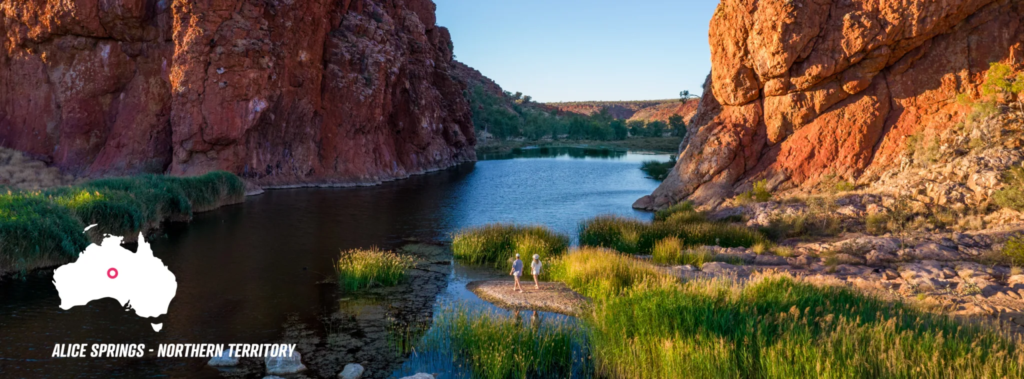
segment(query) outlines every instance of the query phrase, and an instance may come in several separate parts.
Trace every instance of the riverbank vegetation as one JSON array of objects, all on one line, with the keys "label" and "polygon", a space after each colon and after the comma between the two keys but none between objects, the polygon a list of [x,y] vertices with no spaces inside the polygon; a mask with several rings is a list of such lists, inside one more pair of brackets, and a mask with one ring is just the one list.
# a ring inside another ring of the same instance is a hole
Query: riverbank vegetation
[{"label": "riverbank vegetation", "polygon": [[389,287],[399,284],[406,277],[406,271],[412,267],[414,262],[412,258],[376,248],[369,249],[359,249],[342,252],[340,257],[335,263],[335,269],[339,286],[345,290],[354,291],[369,288],[376,286]]},{"label": "riverbank vegetation", "polygon": [[[987,325],[961,323],[945,315],[929,313],[843,287],[820,284],[782,274],[760,274],[745,282],[726,279],[696,279],[684,282],[656,266],[611,250],[581,247],[551,262],[550,275],[593,300],[592,310],[581,317],[583,337],[547,339],[561,347],[545,346],[546,351],[568,351],[578,341],[587,341],[597,376],[619,378],[738,377],[761,378],[863,377],[967,378],[1018,377],[1024,374],[1024,341]],[[492,319],[463,314],[457,339],[461,341],[492,341],[503,335],[510,342],[489,344],[470,350],[460,350],[460,357],[472,365],[498,365],[484,362],[533,353],[511,341],[529,338],[519,334],[534,332],[512,322],[498,334],[491,325]],[[506,377],[508,371],[487,371],[479,377],[491,378]],[[543,333],[531,338],[548,338]]]},{"label": "riverbank vegetation", "polygon": [[632,138],[616,141],[580,140],[557,140],[553,139],[535,140],[508,140],[492,139],[478,143],[476,150],[478,155],[486,159],[491,156],[498,155],[514,154],[527,148],[575,148],[609,150],[625,152],[630,151],[660,153],[676,153],[682,139],[678,137],[667,136],[664,137]]},{"label": "riverbank vegetation", "polygon": [[435,317],[434,330],[424,338],[417,350],[443,352],[455,362],[464,362],[472,376],[476,378],[553,378],[592,377],[593,370],[592,361],[587,350],[586,334],[579,324],[566,320],[555,320],[526,324],[519,318],[496,312],[484,312],[471,310],[462,304],[444,307]]},{"label": "riverbank vegetation", "polygon": [[640,169],[650,178],[661,181],[667,178],[668,175],[677,164],[676,157],[673,155],[669,162],[662,162],[654,160],[643,161]]},{"label": "riverbank vegetation", "polygon": [[94,180],[68,187],[60,187],[37,191],[8,191],[0,196],[0,272],[16,272],[71,261],[90,243],[84,231],[85,226],[96,224],[95,233],[131,236],[158,227],[161,222],[190,220],[194,212],[209,210],[224,204],[241,202],[245,195],[244,184],[240,178],[228,172],[213,172],[198,177],[172,177],[152,175]]},{"label": "riverbank vegetation", "polygon": [[533,254],[539,254],[545,259],[557,257],[565,252],[569,244],[569,237],[563,234],[556,233],[545,227],[539,226],[524,226],[509,224],[491,224],[483,226],[461,230],[452,237],[452,248],[455,258],[461,259],[473,264],[489,264],[495,267],[508,267],[515,254],[520,254],[525,262]]},{"label": "riverbank vegetation", "polygon": [[[591,308],[580,316],[583,337],[550,339],[561,348],[545,347],[549,351],[567,351],[578,341],[586,341],[597,377],[642,378],[710,377],[718,378],[903,377],[928,378],[960,377],[967,378],[1021,377],[1024,373],[1024,339],[988,323],[962,323],[946,315],[927,312],[905,304],[844,287],[778,273],[759,273],[744,281],[724,278],[683,279],[653,263],[701,265],[717,256],[701,245],[725,245],[744,238],[764,248],[768,243],[761,234],[738,225],[714,224],[716,228],[734,227],[726,233],[691,234],[688,228],[709,223],[704,216],[685,203],[664,211],[651,223],[611,216],[596,217],[581,224],[579,238],[582,246],[546,263],[549,277],[592,299]],[[461,351],[460,357],[471,365],[502,366],[483,362],[530,353],[511,342]],[[461,325],[484,325],[480,328],[462,327],[457,340],[495,341],[492,319],[462,313]],[[511,321],[511,330],[501,330],[516,341],[531,331]],[[487,378],[508,377],[509,370],[474,371]],[[654,257],[649,262],[633,256],[644,252],[648,244]],[[740,228],[752,233],[738,239]],[[526,365],[534,358],[518,360]]]},{"label": "riverbank vegetation", "polygon": [[608,248],[630,254],[651,255],[657,242],[669,237],[675,237],[688,246],[751,247],[758,244],[770,244],[769,240],[758,231],[739,225],[723,222],[706,221],[699,213],[680,211],[666,217],[664,221],[647,222],[618,216],[599,216],[585,221],[580,225],[579,240],[581,245]]},{"label": "riverbank vegetation", "polygon": [[590,115],[563,112],[532,102],[521,95],[506,94],[504,97],[487,91],[480,85],[467,92],[467,98],[471,105],[473,121],[478,130],[487,132],[499,140],[518,139],[532,140],[553,139],[608,141],[624,140],[630,137],[662,137],[666,134],[682,137],[686,132],[686,126],[681,117],[671,124],[658,120],[650,121],[617,119],[605,108]]}]

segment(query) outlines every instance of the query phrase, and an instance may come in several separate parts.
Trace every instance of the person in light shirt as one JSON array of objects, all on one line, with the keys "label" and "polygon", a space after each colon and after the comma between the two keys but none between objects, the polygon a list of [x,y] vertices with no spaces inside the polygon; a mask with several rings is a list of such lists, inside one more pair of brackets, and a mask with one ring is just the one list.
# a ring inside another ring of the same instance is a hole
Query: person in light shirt
[{"label": "person in light shirt", "polygon": [[520,278],[523,272],[523,263],[520,258],[520,254],[516,254],[515,259],[513,263],[513,267],[510,275],[514,276],[515,283],[514,286],[513,291],[523,292],[520,282]]},{"label": "person in light shirt", "polygon": [[538,277],[541,272],[542,264],[539,258],[538,254],[533,255],[533,260],[531,264],[532,273],[535,284],[535,289],[539,289],[539,282]]}]

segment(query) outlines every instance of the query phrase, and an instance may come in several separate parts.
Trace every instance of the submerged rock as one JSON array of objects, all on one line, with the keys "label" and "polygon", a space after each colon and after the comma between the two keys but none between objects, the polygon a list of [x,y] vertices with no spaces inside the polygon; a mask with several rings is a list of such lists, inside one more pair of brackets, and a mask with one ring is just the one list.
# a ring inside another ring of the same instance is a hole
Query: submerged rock
[{"label": "submerged rock", "polygon": [[231,349],[225,349],[220,355],[212,358],[210,360],[208,363],[209,366],[220,367],[226,367],[235,366],[239,364],[239,358],[230,355]]},{"label": "submerged rock", "polygon": [[265,362],[268,374],[272,374],[285,375],[298,373],[306,370],[306,366],[301,361],[301,354],[296,350],[291,356],[271,357],[266,357]]},{"label": "submerged rock", "polygon": [[416,374],[411,376],[407,376],[400,379],[435,379],[435,376],[430,374],[422,373],[418,373]]},{"label": "submerged rock", "polygon": [[341,373],[339,373],[338,378],[343,379],[361,379],[365,371],[364,367],[358,364],[353,363],[345,366]]}]

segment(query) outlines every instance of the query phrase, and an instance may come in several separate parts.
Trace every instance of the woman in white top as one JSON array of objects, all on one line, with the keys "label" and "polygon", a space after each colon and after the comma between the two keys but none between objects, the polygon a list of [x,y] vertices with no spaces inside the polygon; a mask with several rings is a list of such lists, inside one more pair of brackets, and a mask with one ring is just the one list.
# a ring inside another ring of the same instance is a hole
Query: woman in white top
[{"label": "woman in white top", "polygon": [[535,283],[535,289],[539,289],[539,284],[538,277],[541,271],[542,265],[541,260],[540,262],[538,254],[533,255],[533,260],[531,264],[532,273]]}]

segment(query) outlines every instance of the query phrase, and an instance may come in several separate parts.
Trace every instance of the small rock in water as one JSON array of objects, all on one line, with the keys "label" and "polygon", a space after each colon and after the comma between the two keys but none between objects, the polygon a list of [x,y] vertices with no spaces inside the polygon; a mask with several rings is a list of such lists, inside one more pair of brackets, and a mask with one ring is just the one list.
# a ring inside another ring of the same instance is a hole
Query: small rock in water
[{"label": "small rock in water", "polygon": [[239,364],[239,359],[230,355],[230,349],[225,349],[220,355],[215,357],[211,358],[207,365],[217,367],[222,367],[235,366]]},{"label": "small rock in water", "polygon": [[422,373],[418,373],[416,374],[411,376],[407,376],[400,379],[435,379],[435,376],[430,374]]},{"label": "small rock in water", "polygon": [[358,364],[352,363],[345,366],[341,373],[337,376],[342,379],[360,379],[365,371],[364,367]]},{"label": "small rock in water", "polygon": [[265,362],[268,374],[278,374],[285,375],[298,373],[306,370],[306,366],[303,365],[301,361],[301,354],[297,351],[295,351],[292,356],[270,357],[269,356],[265,358]]}]

